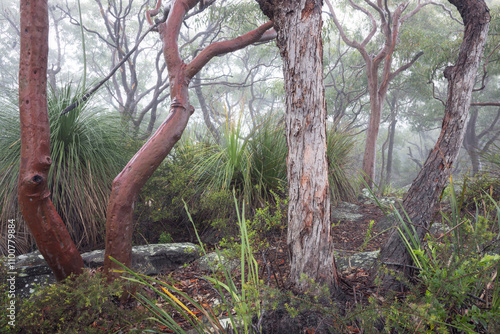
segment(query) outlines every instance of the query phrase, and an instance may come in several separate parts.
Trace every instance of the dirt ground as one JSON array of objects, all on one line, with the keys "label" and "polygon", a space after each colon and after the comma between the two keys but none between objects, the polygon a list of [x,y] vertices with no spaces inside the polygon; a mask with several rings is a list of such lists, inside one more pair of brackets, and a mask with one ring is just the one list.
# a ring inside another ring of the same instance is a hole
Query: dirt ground
[{"label": "dirt ground", "polygon": [[[373,251],[379,249],[386,239],[388,233],[380,233],[377,224],[384,216],[381,210],[375,205],[358,203],[362,217],[355,221],[341,220],[335,223],[332,231],[336,250],[345,253],[351,253]],[[258,262],[260,270],[259,276],[266,284],[284,291],[291,287],[287,280],[289,272],[289,264],[286,245],[286,233],[271,235],[268,239],[270,247],[259,254],[254,255]],[[190,265],[164,274],[164,279],[174,283],[176,288],[194,298],[205,305],[213,305],[220,298],[218,292],[204,277],[210,273],[200,271],[196,264]],[[340,273],[341,288],[350,304],[368,297],[369,282],[367,271],[359,269],[353,269]],[[191,326],[183,319],[177,316],[176,321],[187,329]],[[235,281],[240,281],[239,273],[235,272],[233,277]],[[367,234],[371,220],[373,223],[371,234]],[[167,328],[160,326],[159,329],[165,332],[169,332]]]}]

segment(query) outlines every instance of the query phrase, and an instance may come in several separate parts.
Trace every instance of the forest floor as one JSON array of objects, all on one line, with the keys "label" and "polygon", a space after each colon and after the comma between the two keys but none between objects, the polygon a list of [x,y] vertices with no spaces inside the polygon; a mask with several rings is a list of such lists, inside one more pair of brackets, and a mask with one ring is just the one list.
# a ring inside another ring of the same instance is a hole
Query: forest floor
[{"label": "forest floor", "polygon": [[[341,220],[335,223],[332,231],[336,251],[346,254],[378,250],[388,237],[388,232],[383,233],[377,228],[377,224],[384,216],[381,210],[375,205],[359,203],[360,208],[359,212],[363,216],[355,221]],[[286,245],[286,233],[276,233],[268,236],[269,247],[258,254],[254,254],[260,269],[259,278],[267,285],[283,292],[292,289],[287,279],[289,272],[289,260]],[[219,292],[203,277],[214,274],[201,271],[195,263],[164,274],[160,279],[171,282],[176,288],[203,304],[212,307],[220,299]],[[367,269],[351,268],[340,273],[341,288],[346,296],[346,304],[351,306],[355,303],[364,301],[369,296],[370,284]],[[174,318],[183,328],[190,329],[190,324],[184,319],[178,315]],[[233,279],[238,287],[241,280],[240,274],[237,269],[233,274]],[[168,333],[168,329],[160,325],[157,330]],[[371,233],[367,234],[371,220],[373,223]],[[208,245],[213,249],[214,245]],[[192,312],[198,312],[194,308]]]}]

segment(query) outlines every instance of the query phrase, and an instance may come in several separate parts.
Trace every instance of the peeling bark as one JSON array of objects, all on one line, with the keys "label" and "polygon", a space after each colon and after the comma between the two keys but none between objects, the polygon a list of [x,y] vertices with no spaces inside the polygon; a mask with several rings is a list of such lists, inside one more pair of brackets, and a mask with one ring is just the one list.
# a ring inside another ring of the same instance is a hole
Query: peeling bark
[{"label": "peeling bark", "polygon": [[39,250],[52,270],[57,280],[61,280],[72,274],[81,274],[83,267],[83,261],[62,220],[56,211],[50,199],[50,194],[48,186],[48,173],[51,164],[50,151],[50,133],[47,104],[47,76],[48,34],[49,28],[47,0],[31,1],[21,0],[20,4],[21,30],[21,43],[19,77],[19,98],[21,133],[21,160],[18,187],[18,199],[21,212],[35,240]]},{"label": "peeling bark", "polygon": [[[489,9],[483,0],[448,0],[459,10],[464,22],[464,37],[456,64],[445,69],[444,74],[448,81],[448,95],[441,133],[434,148],[430,153],[423,167],[414,181],[403,201],[403,206],[417,231],[417,237],[422,240],[427,232],[433,217],[438,201],[452,171],[452,167],[458,155],[465,133],[471,101],[471,95],[487,36],[490,19]],[[404,267],[412,263],[411,257],[400,237],[397,230],[393,230],[388,241],[381,250],[380,258],[382,263],[399,263],[397,266],[387,265],[392,269],[409,273]],[[385,275],[383,287],[389,289],[399,289],[399,284],[393,276]]]},{"label": "peeling bark", "polygon": [[273,20],[277,33],[277,42],[283,61],[286,98],[286,128],[288,149],[287,172],[289,187],[288,232],[287,239],[291,269],[290,278],[300,292],[309,287],[308,281],[300,280],[303,274],[318,283],[323,284],[335,289],[339,286],[334,258],[330,219],[330,201],[326,152],[326,105],[324,95],[323,70],[323,54],[321,32],[322,25],[321,10],[322,2],[317,0],[283,1],[263,1],[257,1],[264,13]]}]

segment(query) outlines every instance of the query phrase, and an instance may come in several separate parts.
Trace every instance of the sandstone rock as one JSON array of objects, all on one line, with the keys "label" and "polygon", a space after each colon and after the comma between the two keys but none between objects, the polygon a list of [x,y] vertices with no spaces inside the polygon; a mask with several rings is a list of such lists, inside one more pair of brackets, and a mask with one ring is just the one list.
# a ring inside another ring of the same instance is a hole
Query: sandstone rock
[{"label": "sandstone rock", "polygon": [[[171,243],[167,244],[155,244],[140,246],[136,246],[132,248],[132,262],[131,269],[142,274],[149,275],[156,275],[166,270],[173,270],[184,264],[192,262],[200,257],[200,251],[199,247],[191,243]],[[15,271],[17,272],[16,282],[17,292],[20,295],[25,297],[30,295],[33,291],[35,284],[43,285],[52,284],[55,280],[50,269],[46,263],[42,255],[37,251],[32,253],[20,255],[16,257]],[[98,250],[82,254],[83,260],[86,267],[94,268],[102,266],[104,261],[104,250]]]},{"label": "sandstone rock", "polygon": [[215,252],[206,254],[195,261],[197,265],[199,270],[215,272],[220,270],[222,265],[224,267],[229,271],[231,271],[239,267],[239,260],[229,260],[221,254],[220,255]]},{"label": "sandstone rock", "polygon": [[337,207],[332,207],[331,212],[331,218],[332,222],[336,222],[340,220],[345,220],[354,221],[363,218],[363,215],[358,213],[360,209],[358,205],[350,203],[344,202],[339,202]]}]

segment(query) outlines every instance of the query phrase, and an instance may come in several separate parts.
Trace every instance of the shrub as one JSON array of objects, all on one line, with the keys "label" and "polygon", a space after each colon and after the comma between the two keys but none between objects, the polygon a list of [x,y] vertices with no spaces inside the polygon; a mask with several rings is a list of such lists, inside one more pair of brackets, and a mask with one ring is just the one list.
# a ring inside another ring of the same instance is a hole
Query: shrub
[{"label": "shrub", "polygon": [[427,333],[431,332],[448,333],[496,333],[500,331],[500,282],[497,274],[500,267],[500,259],[498,243],[500,220],[498,222],[499,205],[487,194],[477,200],[483,204],[473,213],[461,214],[461,201],[454,191],[453,184],[450,185],[451,212],[442,212],[444,224],[451,230],[440,237],[428,236],[426,245],[413,237],[415,233],[412,225],[407,223],[399,216],[402,227],[400,233],[407,248],[413,258],[417,271],[418,282],[414,287],[408,282],[404,282],[410,289],[405,299],[395,299],[387,298],[381,303],[372,297],[370,309],[374,309],[385,318],[386,330],[402,332],[410,330],[414,333]]},{"label": "shrub", "polygon": [[131,330],[146,318],[146,314],[135,307],[130,308],[119,304],[119,300],[124,290],[130,288],[131,284],[123,285],[124,283],[117,280],[111,283],[106,283],[104,277],[99,273],[91,275],[87,271],[77,277],[72,277],[62,282],[48,286],[35,292],[29,299],[23,301],[16,317],[16,324],[15,333],[62,333],[66,334],[77,333],[108,333],[120,330]]}]

